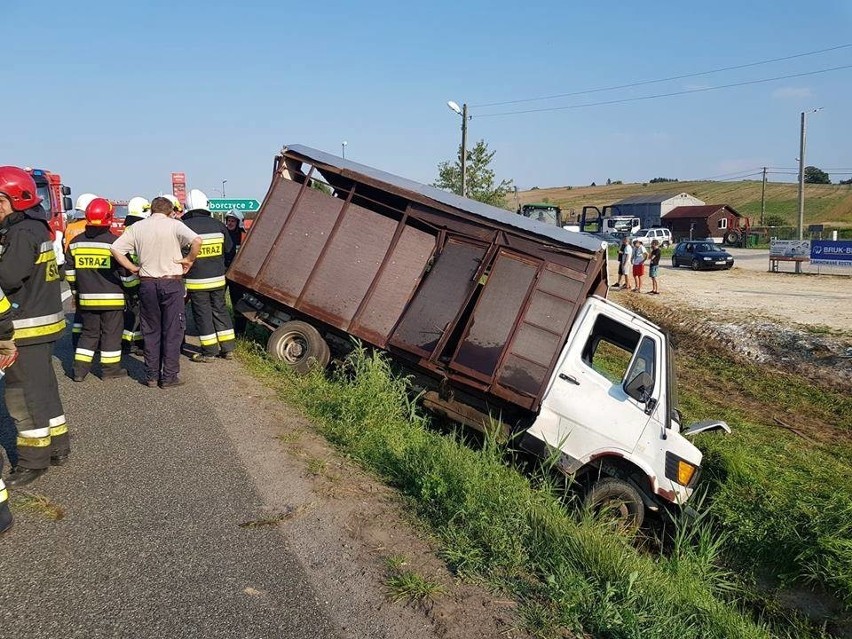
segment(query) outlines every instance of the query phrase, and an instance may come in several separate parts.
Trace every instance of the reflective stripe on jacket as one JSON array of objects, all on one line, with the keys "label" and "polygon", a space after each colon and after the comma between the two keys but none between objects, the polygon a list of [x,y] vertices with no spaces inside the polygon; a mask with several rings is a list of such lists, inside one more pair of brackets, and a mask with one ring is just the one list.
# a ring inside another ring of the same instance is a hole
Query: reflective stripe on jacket
[{"label": "reflective stripe on jacket", "polygon": [[82,310],[123,310],[125,303],[125,288],[123,283],[128,274],[114,261],[110,248],[116,237],[107,228],[87,227],[85,231],[74,238],[68,246],[67,257],[66,278],[77,294],[78,307]]},{"label": "reflective stripe on jacket", "polygon": [[11,303],[11,315],[15,341],[18,346],[56,341],[64,333],[65,321],[61,298],[60,277],[50,229],[44,219],[43,210],[40,205],[25,212],[16,212],[6,218],[0,227],[3,234],[3,250],[0,256],[0,286]]},{"label": "reflective stripe on jacket", "polygon": [[211,217],[209,212],[202,210],[191,210],[180,220],[201,237],[202,245],[197,258],[192,267],[185,276],[186,286],[189,291],[200,290],[213,290],[225,287],[225,256],[233,251],[233,242],[226,226],[221,222]]}]

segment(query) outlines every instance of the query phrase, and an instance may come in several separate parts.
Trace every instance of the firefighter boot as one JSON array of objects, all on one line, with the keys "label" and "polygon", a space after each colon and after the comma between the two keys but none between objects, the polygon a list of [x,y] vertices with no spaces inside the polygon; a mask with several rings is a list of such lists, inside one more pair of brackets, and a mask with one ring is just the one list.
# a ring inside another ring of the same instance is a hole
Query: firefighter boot
[{"label": "firefighter boot", "polygon": [[0,535],[8,531],[12,526],[14,522],[11,512],[8,506],[8,501],[4,500],[0,505]]},{"label": "firefighter boot", "polygon": [[11,471],[6,482],[7,486],[21,487],[31,483],[47,472],[48,468],[35,469],[16,466]]}]

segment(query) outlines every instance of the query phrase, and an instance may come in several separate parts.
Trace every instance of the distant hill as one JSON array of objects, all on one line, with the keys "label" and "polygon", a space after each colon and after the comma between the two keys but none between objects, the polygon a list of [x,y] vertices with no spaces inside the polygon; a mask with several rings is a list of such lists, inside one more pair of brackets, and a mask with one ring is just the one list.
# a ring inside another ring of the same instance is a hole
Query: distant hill
[{"label": "distant hill", "polygon": [[[597,186],[540,188],[517,193],[520,203],[540,202],[545,200],[557,204],[567,213],[573,211],[578,217],[584,205],[602,206],[610,204],[627,197],[645,194],[674,194],[686,192],[710,204],[728,204],[752,219],[752,224],[757,224],[760,216],[761,200],[761,181],[755,180],[731,182],[694,181],[648,184],[637,183]],[[852,227],[852,185],[805,185],[805,224],[823,224],[833,227]],[[793,183],[768,182],[766,189],[766,215],[782,215],[789,225],[797,224],[797,185]],[[509,206],[514,205],[513,196],[509,196]]]}]

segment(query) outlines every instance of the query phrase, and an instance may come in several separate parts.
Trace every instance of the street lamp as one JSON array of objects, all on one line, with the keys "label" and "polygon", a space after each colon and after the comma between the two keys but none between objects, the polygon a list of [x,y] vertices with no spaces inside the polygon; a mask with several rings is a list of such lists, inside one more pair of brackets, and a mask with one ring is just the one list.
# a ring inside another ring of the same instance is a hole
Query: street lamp
[{"label": "street lamp", "polygon": [[223,179],[225,180],[222,180],[222,190],[221,188],[222,193],[222,197],[223,199],[226,197],[225,192],[225,185],[228,180],[227,179]]},{"label": "street lamp", "polygon": [[[823,107],[819,107],[806,112],[801,112],[800,117],[800,143],[798,185],[798,239],[803,240],[804,204],[804,176],[805,160],[806,138],[806,118],[808,114],[821,111]],[[795,273],[801,273],[801,262],[797,261],[795,264]]]},{"label": "street lamp", "polygon": [[466,146],[468,115],[468,108],[466,102],[460,107],[455,101],[448,101],[447,104],[450,109],[462,117],[462,122],[461,129],[462,133],[461,150],[461,196],[466,197]]},{"label": "street lamp", "polygon": [[345,150],[348,143],[345,139],[341,144],[342,148],[342,156],[344,160],[345,158]]}]

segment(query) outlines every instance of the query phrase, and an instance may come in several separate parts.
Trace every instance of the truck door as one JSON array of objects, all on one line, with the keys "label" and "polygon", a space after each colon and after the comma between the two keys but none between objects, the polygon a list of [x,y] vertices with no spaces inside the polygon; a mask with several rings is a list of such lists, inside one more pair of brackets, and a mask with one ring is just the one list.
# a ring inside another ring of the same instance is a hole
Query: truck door
[{"label": "truck door", "polygon": [[578,331],[570,341],[542,404],[543,411],[550,411],[549,419],[541,420],[549,432],[538,433],[542,438],[575,459],[585,461],[601,451],[619,451],[625,454],[632,452],[650,419],[647,408],[652,414],[661,394],[660,345],[658,336],[646,332],[629,322],[597,312],[591,312],[584,317]]}]

